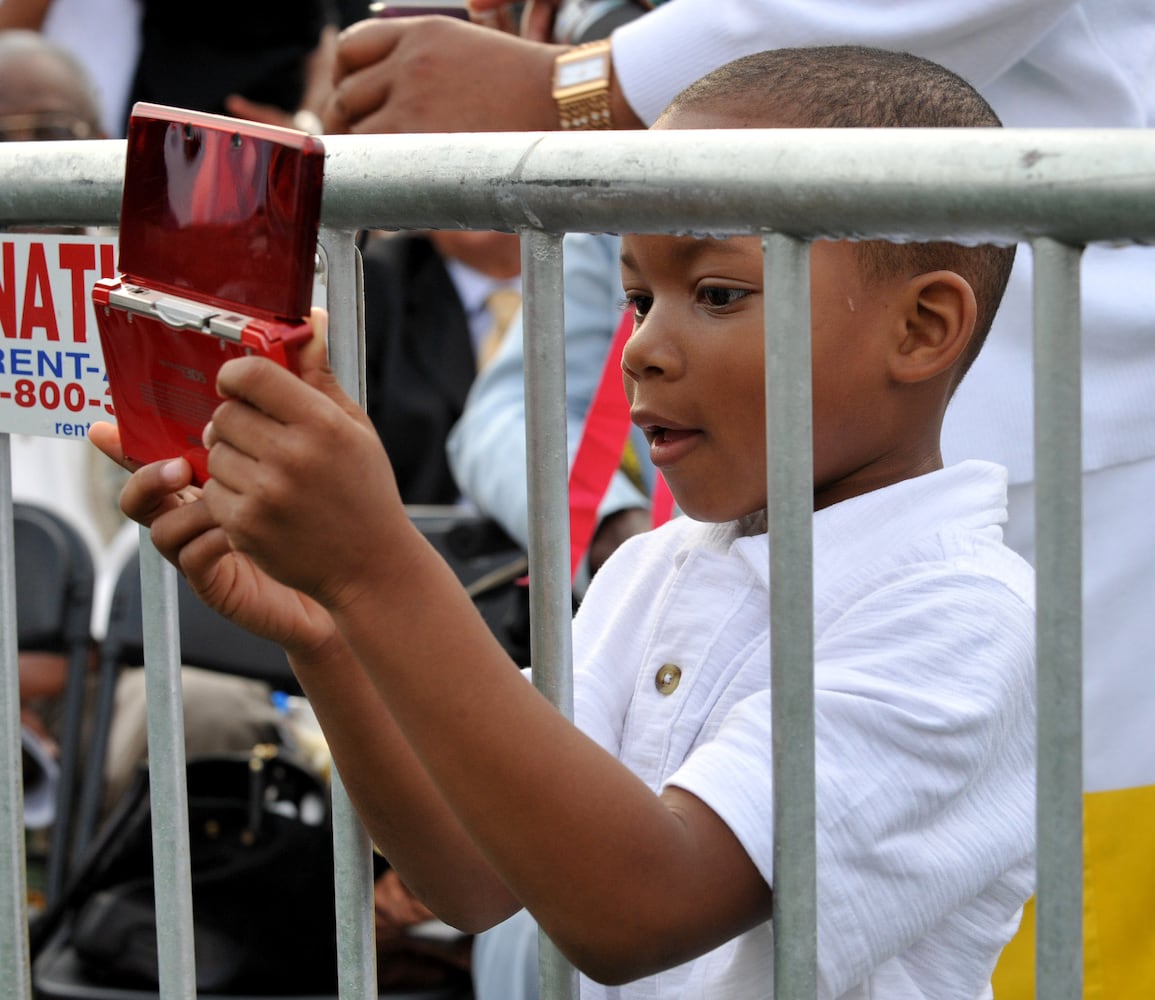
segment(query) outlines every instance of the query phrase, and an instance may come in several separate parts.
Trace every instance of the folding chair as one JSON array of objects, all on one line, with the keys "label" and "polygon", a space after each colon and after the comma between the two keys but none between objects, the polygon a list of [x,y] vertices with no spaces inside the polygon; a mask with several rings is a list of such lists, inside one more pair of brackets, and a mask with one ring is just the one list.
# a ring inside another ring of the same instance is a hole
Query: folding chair
[{"label": "folding chair", "polygon": [[60,738],[59,779],[55,814],[50,843],[45,892],[49,904],[59,896],[68,871],[71,848],[78,767],[80,759],[86,683],[91,642],[91,620],[94,586],[93,556],[79,531],[62,516],[38,504],[19,502],[13,504],[18,647],[22,651],[40,651],[66,654],[68,663]]},{"label": "folding chair", "polygon": [[[119,572],[111,603],[106,634],[102,645],[98,694],[77,838],[92,851],[100,850],[101,837],[95,829],[103,791],[103,769],[114,705],[117,676],[125,665],[144,663],[142,591],[138,556],[133,555]],[[183,577],[177,577],[181,664],[267,682],[272,689],[298,695],[300,691],[282,648],[240,628],[202,604]],[[160,1000],[156,990],[108,986],[93,979],[62,931],[55,927],[35,955],[33,969],[33,992],[36,1000]],[[387,1000],[464,1000],[459,991],[437,989],[381,993]],[[293,994],[292,1000],[335,1000],[332,995]],[[201,992],[201,1000],[226,1000],[225,996]],[[227,1000],[248,1000],[237,994],[229,994]]]},{"label": "folding chair", "polygon": [[[95,833],[103,799],[104,769],[114,708],[117,682],[122,669],[137,669],[144,661],[144,634],[139,555],[132,555],[119,571],[111,602],[106,633],[101,646],[100,667],[89,756],[76,832],[77,853],[85,848]],[[199,600],[183,577],[178,578],[181,664],[266,682],[273,689],[299,695],[300,689],[281,647],[256,636],[225,619]]]}]

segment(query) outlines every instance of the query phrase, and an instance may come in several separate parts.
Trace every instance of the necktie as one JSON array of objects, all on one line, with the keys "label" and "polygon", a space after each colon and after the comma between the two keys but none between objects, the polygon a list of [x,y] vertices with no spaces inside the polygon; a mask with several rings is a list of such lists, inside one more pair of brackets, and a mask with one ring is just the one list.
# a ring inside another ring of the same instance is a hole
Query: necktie
[{"label": "necktie", "polygon": [[508,329],[521,307],[521,295],[517,290],[506,288],[497,288],[486,297],[485,303],[492,320],[492,324],[480,341],[477,352],[477,366],[479,371],[488,365],[496,354]]}]

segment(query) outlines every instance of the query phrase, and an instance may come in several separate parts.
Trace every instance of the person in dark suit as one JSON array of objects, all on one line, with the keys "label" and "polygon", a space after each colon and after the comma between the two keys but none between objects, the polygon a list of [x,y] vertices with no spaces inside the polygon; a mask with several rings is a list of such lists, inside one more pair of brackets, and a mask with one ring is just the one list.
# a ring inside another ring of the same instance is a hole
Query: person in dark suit
[{"label": "person in dark suit", "polygon": [[461,497],[445,456],[446,438],[460,414],[477,371],[480,348],[495,322],[486,305],[493,289],[517,287],[520,270],[520,246],[516,235],[492,232],[438,231],[372,237],[363,252],[366,347],[367,411],[392,460],[402,498],[407,504],[454,504]]},{"label": "person in dark suit", "polygon": [[[141,45],[126,114],[138,100],[221,114],[235,114],[244,118],[257,111],[260,120],[289,119],[301,108],[316,113],[330,91],[329,77],[337,34],[336,14],[326,0],[251,0],[240,4],[227,0],[203,0],[196,4],[176,4],[163,0],[142,0],[140,29]],[[241,104],[230,104],[230,96],[244,98]]]},{"label": "person in dark suit", "polygon": [[[461,495],[448,466],[445,449],[448,434],[461,413],[495,320],[485,302],[494,288],[520,288],[520,247],[516,235],[490,232],[432,231],[370,236],[362,250],[366,347],[366,409],[392,460],[401,497],[408,504],[455,504]],[[464,936],[443,941],[411,935],[409,927],[434,917],[388,869],[375,881],[374,902],[380,988],[468,984],[472,938]]]}]

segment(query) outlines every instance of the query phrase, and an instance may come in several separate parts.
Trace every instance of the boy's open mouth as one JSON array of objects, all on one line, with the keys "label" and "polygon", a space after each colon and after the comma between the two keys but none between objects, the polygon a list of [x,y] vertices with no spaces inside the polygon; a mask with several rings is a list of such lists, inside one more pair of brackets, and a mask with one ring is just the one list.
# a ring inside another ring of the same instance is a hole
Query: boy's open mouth
[{"label": "boy's open mouth", "polygon": [[702,434],[700,430],[691,428],[671,427],[655,424],[643,425],[643,429],[650,446],[650,459],[657,468],[668,468],[692,452]]},{"label": "boy's open mouth", "polygon": [[702,435],[702,429],[678,424],[672,425],[664,422],[665,415],[636,403],[631,412],[631,419],[643,432],[650,446],[650,457],[655,465],[669,464],[676,461],[692,450],[696,442]]},{"label": "boy's open mouth", "polygon": [[660,426],[652,426],[644,429],[647,438],[654,444],[670,444],[684,439],[698,432],[689,429],[671,428]]}]

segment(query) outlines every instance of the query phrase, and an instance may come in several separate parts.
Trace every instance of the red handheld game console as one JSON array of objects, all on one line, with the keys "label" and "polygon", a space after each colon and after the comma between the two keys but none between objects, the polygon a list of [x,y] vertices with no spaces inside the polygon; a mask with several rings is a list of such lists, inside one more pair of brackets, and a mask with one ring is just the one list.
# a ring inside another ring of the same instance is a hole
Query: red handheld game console
[{"label": "red handheld game console", "polygon": [[269,357],[295,372],[298,349],[313,336],[307,317],[311,304],[325,152],[319,138],[295,130],[139,102],[130,117],[120,225],[118,278],[97,281],[92,294],[116,418],[126,456],[141,464],[182,455],[191,462],[197,483],[209,478],[201,433],[220,400],[215,388],[218,369],[228,359],[253,353]]}]

